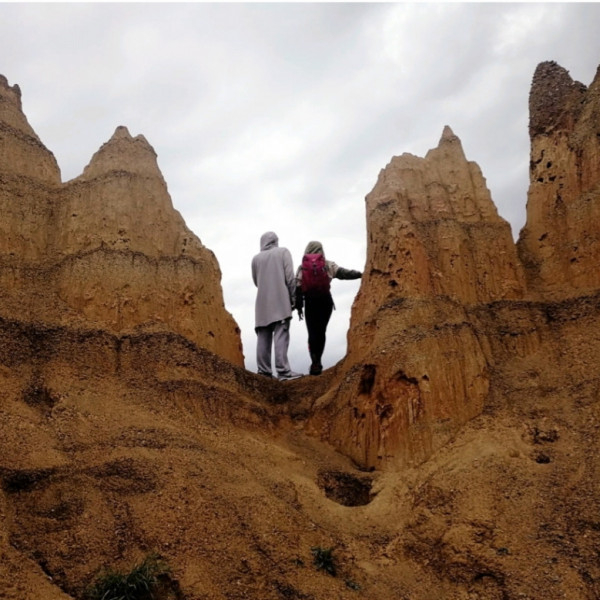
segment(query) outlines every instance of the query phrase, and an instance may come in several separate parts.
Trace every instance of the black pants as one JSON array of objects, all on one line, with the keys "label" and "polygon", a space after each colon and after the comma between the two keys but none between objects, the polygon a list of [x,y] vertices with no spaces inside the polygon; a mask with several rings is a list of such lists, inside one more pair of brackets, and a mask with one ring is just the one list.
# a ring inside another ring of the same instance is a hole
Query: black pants
[{"label": "black pants", "polygon": [[308,344],[312,362],[314,364],[320,365],[326,341],[326,331],[333,308],[333,301],[331,295],[329,294],[325,296],[309,297],[305,297],[305,302],[304,313],[308,334]]}]

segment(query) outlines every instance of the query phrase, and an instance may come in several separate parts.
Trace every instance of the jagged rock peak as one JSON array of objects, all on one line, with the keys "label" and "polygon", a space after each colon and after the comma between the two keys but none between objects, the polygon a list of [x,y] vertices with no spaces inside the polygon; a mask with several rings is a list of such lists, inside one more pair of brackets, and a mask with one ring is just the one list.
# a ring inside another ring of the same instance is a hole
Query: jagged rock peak
[{"label": "jagged rock peak", "polygon": [[108,143],[121,139],[124,139],[135,142],[139,142],[147,145],[150,150],[156,155],[155,151],[144,136],[140,134],[134,137],[132,137],[127,127],[122,125],[117,127],[113,135]]},{"label": "jagged rock peak", "polygon": [[4,134],[0,136],[0,155],[3,159],[0,163],[0,171],[13,176],[22,176],[52,185],[60,185],[60,171],[54,155],[44,146],[28,122],[22,109],[21,92],[18,85],[10,86],[6,77],[0,74],[0,131]]},{"label": "jagged rock peak", "polygon": [[110,139],[102,145],[98,151],[94,154],[90,162],[85,168],[83,174],[77,179],[90,179],[105,175],[110,172],[116,171],[145,176],[162,178],[157,162],[157,155],[154,149],[143,135],[131,136],[127,127],[121,125],[117,127]]},{"label": "jagged rock peak", "polygon": [[440,145],[442,142],[449,141],[460,141],[459,139],[454,133],[450,126],[446,125],[443,130],[442,135],[440,139]]},{"label": "jagged rock peak", "polygon": [[584,96],[587,90],[586,86],[572,79],[568,71],[553,61],[548,61],[538,64],[534,74],[529,99],[529,108],[530,116],[529,129],[530,137],[562,129],[570,129],[579,116]]},{"label": "jagged rock peak", "polygon": [[557,299],[600,290],[600,277],[597,266],[600,249],[599,206],[597,201],[600,184],[600,79],[598,72],[589,88],[573,80],[565,69],[554,62],[544,62],[537,67],[530,92],[530,182],[527,205],[527,222],[521,233],[518,245],[521,259],[526,268],[529,290],[545,299]]},{"label": "jagged rock peak", "polygon": [[3,75],[0,74],[0,87],[3,88],[0,96],[8,97],[14,100],[19,109],[22,109],[21,100],[21,91],[19,85],[15,84],[11,87],[8,82],[7,78]]},{"label": "jagged rock peak", "polygon": [[430,150],[426,155],[426,159],[432,159],[444,163],[447,161],[452,160],[458,161],[460,164],[468,162],[465,155],[460,138],[456,135],[454,133],[450,126],[445,125],[437,147]]},{"label": "jagged rock peak", "polygon": [[382,305],[391,297],[432,297],[443,295],[471,303],[521,297],[523,292],[523,277],[517,258],[509,224],[499,216],[479,166],[465,157],[460,140],[446,125],[438,147],[428,151],[424,159],[406,154],[393,158],[380,176],[374,188],[367,197],[368,259],[372,273],[363,279],[364,285],[371,285],[371,296],[380,295]]},{"label": "jagged rock peak", "polygon": [[482,174],[477,164],[467,160],[460,140],[449,127],[445,125],[438,146],[429,150],[423,158],[407,153],[393,157],[391,161],[380,174],[376,187],[367,197],[368,204],[373,207],[382,202],[386,202],[391,197],[395,198],[396,209],[410,221],[423,221],[449,218],[473,222],[483,220],[498,220],[498,214]]}]

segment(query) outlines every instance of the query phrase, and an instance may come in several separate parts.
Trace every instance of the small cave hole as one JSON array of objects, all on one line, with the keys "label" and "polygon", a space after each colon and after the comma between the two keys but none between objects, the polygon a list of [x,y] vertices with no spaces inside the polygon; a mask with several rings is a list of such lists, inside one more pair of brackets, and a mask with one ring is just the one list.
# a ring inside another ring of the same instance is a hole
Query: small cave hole
[{"label": "small cave hole", "polygon": [[2,489],[8,493],[28,492],[39,486],[47,484],[51,475],[54,473],[54,469],[24,470],[17,470],[8,469],[0,471],[1,485]]},{"label": "small cave hole", "polygon": [[370,394],[374,386],[376,374],[376,366],[372,364],[368,364],[363,366],[361,377],[359,384],[359,395],[365,394],[366,395]]},{"label": "small cave hole", "polygon": [[23,401],[30,406],[37,408],[48,414],[58,401],[58,398],[47,388],[44,386],[33,382],[23,393]]},{"label": "small cave hole", "polygon": [[539,464],[548,464],[551,462],[551,458],[545,453],[541,452],[535,456],[535,462]]},{"label": "small cave hole", "polygon": [[323,471],[318,474],[317,482],[318,486],[325,492],[326,497],[341,505],[350,507],[363,506],[369,504],[372,500],[375,494],[372,493],[372,481],[370,477],[358,477],[349,473],[338,471]]},{"label": "small cave hole", "polygon": [[396,373],[394,377],[395,381],[404,382],[413,385],[418,386],[418,381],[416,378],[408,376],[404,371],[401,370]]}]

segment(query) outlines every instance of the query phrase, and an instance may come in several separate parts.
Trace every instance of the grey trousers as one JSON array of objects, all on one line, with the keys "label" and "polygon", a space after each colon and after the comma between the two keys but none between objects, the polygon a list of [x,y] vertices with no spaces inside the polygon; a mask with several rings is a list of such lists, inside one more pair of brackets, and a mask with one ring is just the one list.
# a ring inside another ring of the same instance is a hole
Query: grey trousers
[{"label": "grey trousers", "polygon": [[275,364],[276,370],[279,375],[291,372],[287,354],[288,350],[290,337],[289,332],[291,317],[284,320],[272,323],[268,326],[255,328],[257,335],[257,366],[259,374],[272,375],[272,361],[271,356],[272,348],[274,345],[275,357]]}]

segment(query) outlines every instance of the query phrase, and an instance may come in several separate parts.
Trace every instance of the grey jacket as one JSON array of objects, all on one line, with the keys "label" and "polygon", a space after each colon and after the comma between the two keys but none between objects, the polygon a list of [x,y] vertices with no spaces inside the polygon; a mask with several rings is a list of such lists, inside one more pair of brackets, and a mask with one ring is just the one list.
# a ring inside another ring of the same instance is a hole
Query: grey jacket
[{"label": "grey jacket", "polygon": [[278,236],[272,232],[267,232],[261,236],[260,244],[261,252],[253,257],[251,265],[253,282],[258,287],[255,305],[255,327],[263,327],[291,317],[295,296],[295,290],[296,284],[291,253],[285,248],[278,247]]}]

